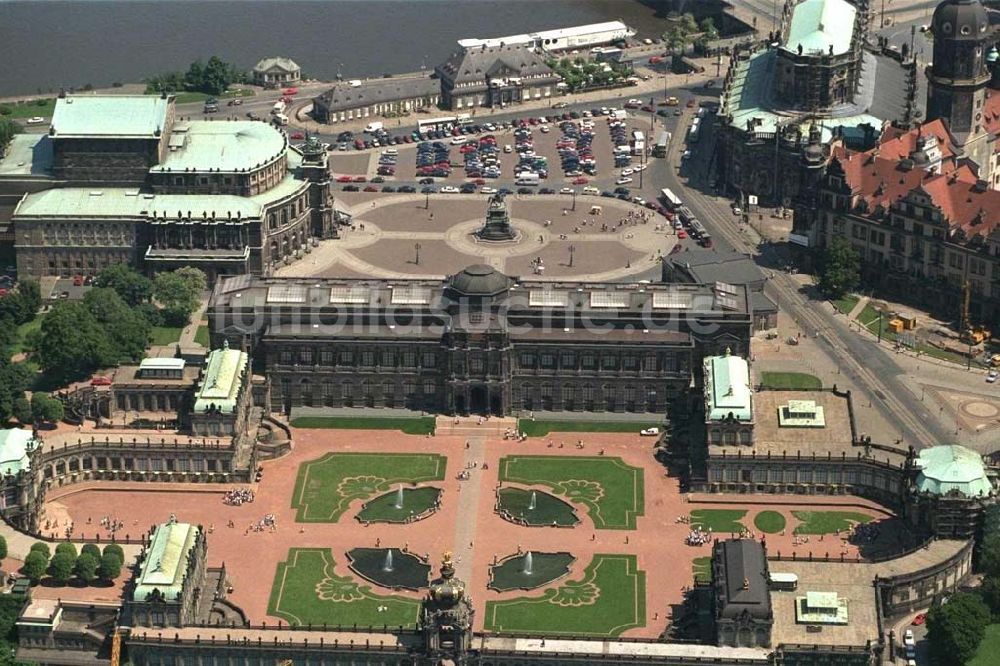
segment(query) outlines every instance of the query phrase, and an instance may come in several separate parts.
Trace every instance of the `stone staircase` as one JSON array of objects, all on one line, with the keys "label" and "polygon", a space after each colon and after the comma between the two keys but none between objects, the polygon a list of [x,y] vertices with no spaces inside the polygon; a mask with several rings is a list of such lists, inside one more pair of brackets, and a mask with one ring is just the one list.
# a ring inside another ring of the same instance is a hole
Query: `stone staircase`
[{"label": "stone staircase", "polygon": [[461,417],[437,416],[435,426],[435,436],[489,437],[502,437],[505,431],[517,429],[517,419],[512,417],[492,417],[488,419],[475,416],[467,417]]}]

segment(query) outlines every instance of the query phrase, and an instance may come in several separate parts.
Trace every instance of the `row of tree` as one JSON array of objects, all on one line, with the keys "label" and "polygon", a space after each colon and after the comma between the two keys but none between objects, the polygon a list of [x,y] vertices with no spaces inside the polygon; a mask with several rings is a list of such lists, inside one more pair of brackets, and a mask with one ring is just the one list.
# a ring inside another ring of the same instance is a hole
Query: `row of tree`
[{"label": "row of tree", "polygon": [[704,18],[699,25],[692,13],[685,13],[672,22],[662,36],[669,52],[675,54],[683,53],[689,44],[694,44],[695,48],[701,52],[706,51],[709,43],[719,38],[719,32],[715,25],[714,20],[710,17]]},{"label": "row of tree", "polygon": [[[21,571],[35,585],[47,574],[58,584],[63,585],[75,576],[87,585],[99,579],[108,583],[113,582],[120,575],[124,561],[124,551],[118,544],[107,544],[102,551],[96,544],[84,544],[78,554],[75,545],[67,542],[61,543],[56,546],[54,555],[50,555],[49,546],[41,541],[32,545]],[[2,546],[6,551],[6,542]]]},{"label": "row of tree", "polygon": [[[13,363],[12,358],[18,327],[29,322],[36,316],[42,301],[38,283],[25,279],[19,283],[17,288],[0,298],[0,421],[8,421],[15,413],[16,406],[24,416],[30,409],[30,403],[25,411],[25,392],[33,380],[33,370],[21,363]],[[30,419],[24,423],[34,422]]]},{"label": "row of tree", "polygon": [[14,135],[21,132],[21,126],[10,118],[0,117],[0,154],[3,154],[4,147],[10,142]]},{"label": "row of tree", "polygon": [[166,92],[170,93],[186,91],[191,92],[199,92],[211,95],[221,95],[234,83],[247,83],[247,73],[213,55],[206,64],[199,60],[192,63],[186,73],[170,72],[155,76],[147,80],[147,94]]}]

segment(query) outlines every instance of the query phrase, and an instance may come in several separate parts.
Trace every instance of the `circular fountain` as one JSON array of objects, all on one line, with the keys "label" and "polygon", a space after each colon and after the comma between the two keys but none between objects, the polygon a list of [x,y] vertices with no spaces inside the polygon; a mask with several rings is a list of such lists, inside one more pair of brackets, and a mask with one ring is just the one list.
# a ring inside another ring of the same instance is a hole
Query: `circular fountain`
[{"label": "circular fountain", "polygon": [[432,515],[438,508],[441,490],[434,487],[424,487],[406,488],[402,485],[398,485],[396,489],[374,498],[364,503],[355,518],[364,523],[384,522],[389,523],[405,523],[417,521]]},{"label": "circular fountain", "polygon": [[522,554],[511,555],[494,564],[490,570],[490,579],[489,587],[499,592],[503,592],[518,589],[527,590],[544,586],[567,575],[575,559],[569,552],[559,552],[551,553],[536,551],[529,551]]},{"label": "circular fountain", "polygon": [[347,553],[350,569],[365,580],[382,587],[398,589],[416,590],[427,586],[431,567],[413,554],[396,548],[355,548]]},{"label": "circular fountain", "polygon": [[528,526],[549,526],[572,527],[580,522],[572,505],[561,499],[543,491],[507,486],[497,492],[496,510],[505,520]]}]

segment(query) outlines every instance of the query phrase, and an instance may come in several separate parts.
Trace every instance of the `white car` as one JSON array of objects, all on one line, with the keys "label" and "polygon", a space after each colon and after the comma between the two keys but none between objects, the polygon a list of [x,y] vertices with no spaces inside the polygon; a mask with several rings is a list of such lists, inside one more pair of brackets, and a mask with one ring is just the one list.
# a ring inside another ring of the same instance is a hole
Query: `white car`
[{"label": "white car", "polygon": [[563,194],[568,194],[570,195],[575,194],[575,190],[572,188],[568,187],[564,187],[560,189],[560,193]]},{"label": "white car", "polygon": [[484,186],[480,188],[480,192],[482,193],[489,194],[493,194],[497,193],[497,189],[489,186]]},{"label": "white car", "polygon": [[649,166],[645,164],[640,164],[633,167],[632,168],[633,172],[636,173],[643,171]]},{"label": "white car", "polygon": [[660,431],[658,427],[652,427],[650,428],[642,429],[639,434],[642,436],[655,436],[660,434]]},{"label": "white car", "polygon": [[549,122],[547,118],[545,117],[538,117],[537,120],[539,124],[544,125],[548,123]]},{"label": "white car", "polygon": [[459,193],[459,188],[452,186],[442,186],[439,191],[441,193]]},{"label": "white car", "polygon": [[452,139],[450,143],[453,145],[464,145],[468,140],[463,136],[457,136]]},{"label": "white car", "polygon": [[510,144],[505,144],[503,148],[503,152],[506,153],[510,153],[514,150]]},{"label": "white car", "polygon": [[690,150],[685,150],[682,155],[681,158],[682,160],[686,160],[690,158],[692,154]]},{"label": "white car", "polygon": [[621,172],[622,177],[623,176],[628,176],[633,174],[635,171],[631,168],[624,168]]},{"label": "white car", "polygon": [[904,646],[910,647],[911,646],[915,646],[915,639],[912,629],[907,629],[904,634],[903,641]]},{"label": "white car", "polygon": [[733,206],[732,207],[732,212],[734,216],[740,216],[742,213],[741,207],[735,205]]},{"label": "white car", "polygon": [[45,123],[45,118],[43,117],[38,116],[27,119],[26,124],[30,125],[34,125],[41,124]]},{"label": "white car", "polygon": [[986,383],[995,383],[1000,376],[1000,372],[996,370],[990,370],[986,377]]},{"label": "white car", "polygon": [[550,127],[546,125],[544,125],[540,127],[540,132],[543,133],[549,133],[550,131]]},{"label": "white car", "polygon": [[615,181],[617,185],[623,185],[628,184],[633,182],[633,179],[629,177],[621,177]]}]

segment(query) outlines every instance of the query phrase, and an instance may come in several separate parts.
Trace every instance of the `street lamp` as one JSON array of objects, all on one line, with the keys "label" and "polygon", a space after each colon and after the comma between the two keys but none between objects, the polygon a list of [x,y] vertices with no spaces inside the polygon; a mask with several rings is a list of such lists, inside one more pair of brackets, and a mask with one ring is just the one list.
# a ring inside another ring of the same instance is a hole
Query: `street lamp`
[{"label": "street lamp", "polygon": [[425,192],[425,210],[429,210],[429,192]]},{"label": "street lamp", "polygon": [[414,244],[415,254],[415,265],[420,265],[420,255],[421,245],[419,242]]},{"label": "street lamp", "polygon": [[572,211],[574,211],[575,213],[576,207],[576,194],[575,187],[572,193]]},{"label": "street lamp", "polygon": [[573,268],[574,262],[575,246],[572,244],[568,246],[569,256],[569,261],[568,266]]}]

